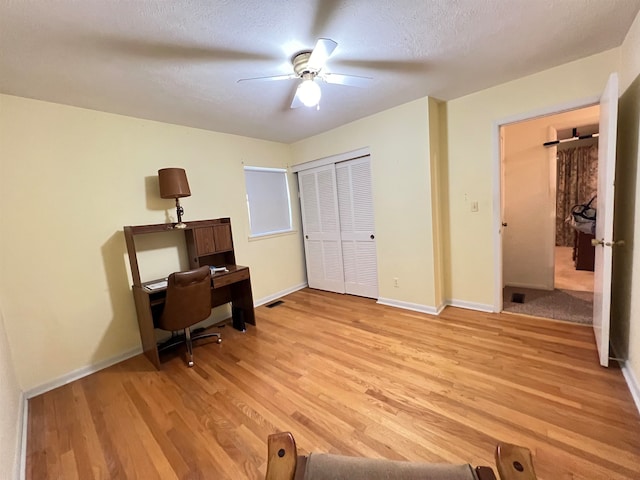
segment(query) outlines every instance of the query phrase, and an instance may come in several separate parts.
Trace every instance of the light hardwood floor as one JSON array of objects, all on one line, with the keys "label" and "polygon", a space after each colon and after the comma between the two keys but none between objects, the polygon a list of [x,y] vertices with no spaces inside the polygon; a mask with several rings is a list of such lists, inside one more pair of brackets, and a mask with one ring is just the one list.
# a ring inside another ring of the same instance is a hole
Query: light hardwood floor
[{"label": "light hardwood floor", "polygon": [[277,431],[292,431],[301,453],[316,451],[416,461],[469,463],[493,466],[493,449],[498,440],[530,447],[540,479],[640,479],[640,418],[619,369],[599,367],[590,327],[509,315],[479,313],[449,307],[438,317],[377,305],[373,300],[306,289],[284,297],[285,304],[269,309],[263,306],[256,310],[257,327],[250,326],[244,334],[225,326],[222,345],[211,343],[194,348],[196,367],[188,369],[180,355],[167,358],[160,372],[139,356],[29,400],[27,479],[157,478],[262,479],[266,471],[266,436]]}]

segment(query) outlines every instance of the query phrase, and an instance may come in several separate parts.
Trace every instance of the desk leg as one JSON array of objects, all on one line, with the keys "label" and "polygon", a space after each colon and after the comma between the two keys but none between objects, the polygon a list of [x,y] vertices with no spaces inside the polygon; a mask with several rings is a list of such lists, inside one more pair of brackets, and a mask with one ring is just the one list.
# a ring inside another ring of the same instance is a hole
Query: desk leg
[{"label": "desk leg", "polygon": [[133,286],[133,291],[141,340],[144,354],[158,370],[160,368],[160,363],[150,303],[148,294],[143,291],[141,287]]},{"label": "desk leg", "polygon": [[233,307],[239,308],[243,311],[245,323],[256,325],[251,284],[250,279],[246,279],[230,285],[231,289],[232,303]]}]

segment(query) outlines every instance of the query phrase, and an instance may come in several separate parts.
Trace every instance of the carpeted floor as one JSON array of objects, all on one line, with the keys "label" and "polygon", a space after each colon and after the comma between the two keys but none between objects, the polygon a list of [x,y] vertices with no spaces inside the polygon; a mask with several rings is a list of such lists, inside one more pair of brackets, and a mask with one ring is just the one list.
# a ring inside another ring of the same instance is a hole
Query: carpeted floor
[{"label": "carpeted floor", "polygon": [[[593,292],[565,290],[556,289],[549,291],[515,287],[505,287],[503,291],[503,311],[517,313],[574,322],[584,324],[592,324]],[[524,294],[524,303],[518,303],[511,301],[514,293]]]}]

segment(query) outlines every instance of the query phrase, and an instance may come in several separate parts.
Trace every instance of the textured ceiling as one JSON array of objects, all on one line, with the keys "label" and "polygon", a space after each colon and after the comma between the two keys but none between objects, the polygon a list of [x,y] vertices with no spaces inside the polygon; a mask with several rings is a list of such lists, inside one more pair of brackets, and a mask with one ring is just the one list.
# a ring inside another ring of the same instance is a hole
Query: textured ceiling
[{"label": "textured ceiling", "polygon": [[[620,45],[640,7],[640,0],[254,0],[0,0],[0,92],[210,130],[290,143],[426,95],[448,100]],[[372,84],[364,89],[321,83],[323,95],[319,110],[304,107],[293,110],[289,108],[298,80],[236,83],[241,78],[292,73],[290,59],[298,51],[311,49],[319,37],[333,38],[339,44],[324,69],[329,72],[374,77]]]}]

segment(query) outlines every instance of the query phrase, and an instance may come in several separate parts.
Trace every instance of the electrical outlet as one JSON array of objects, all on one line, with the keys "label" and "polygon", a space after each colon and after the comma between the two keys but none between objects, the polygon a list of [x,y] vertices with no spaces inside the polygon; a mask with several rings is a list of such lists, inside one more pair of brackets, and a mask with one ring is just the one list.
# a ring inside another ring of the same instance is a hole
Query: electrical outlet
[{"label": "electrical outlet", "polygon": [[394,277],[394,287],[397,288],[399,287],[399,279],[396,277]]}]

